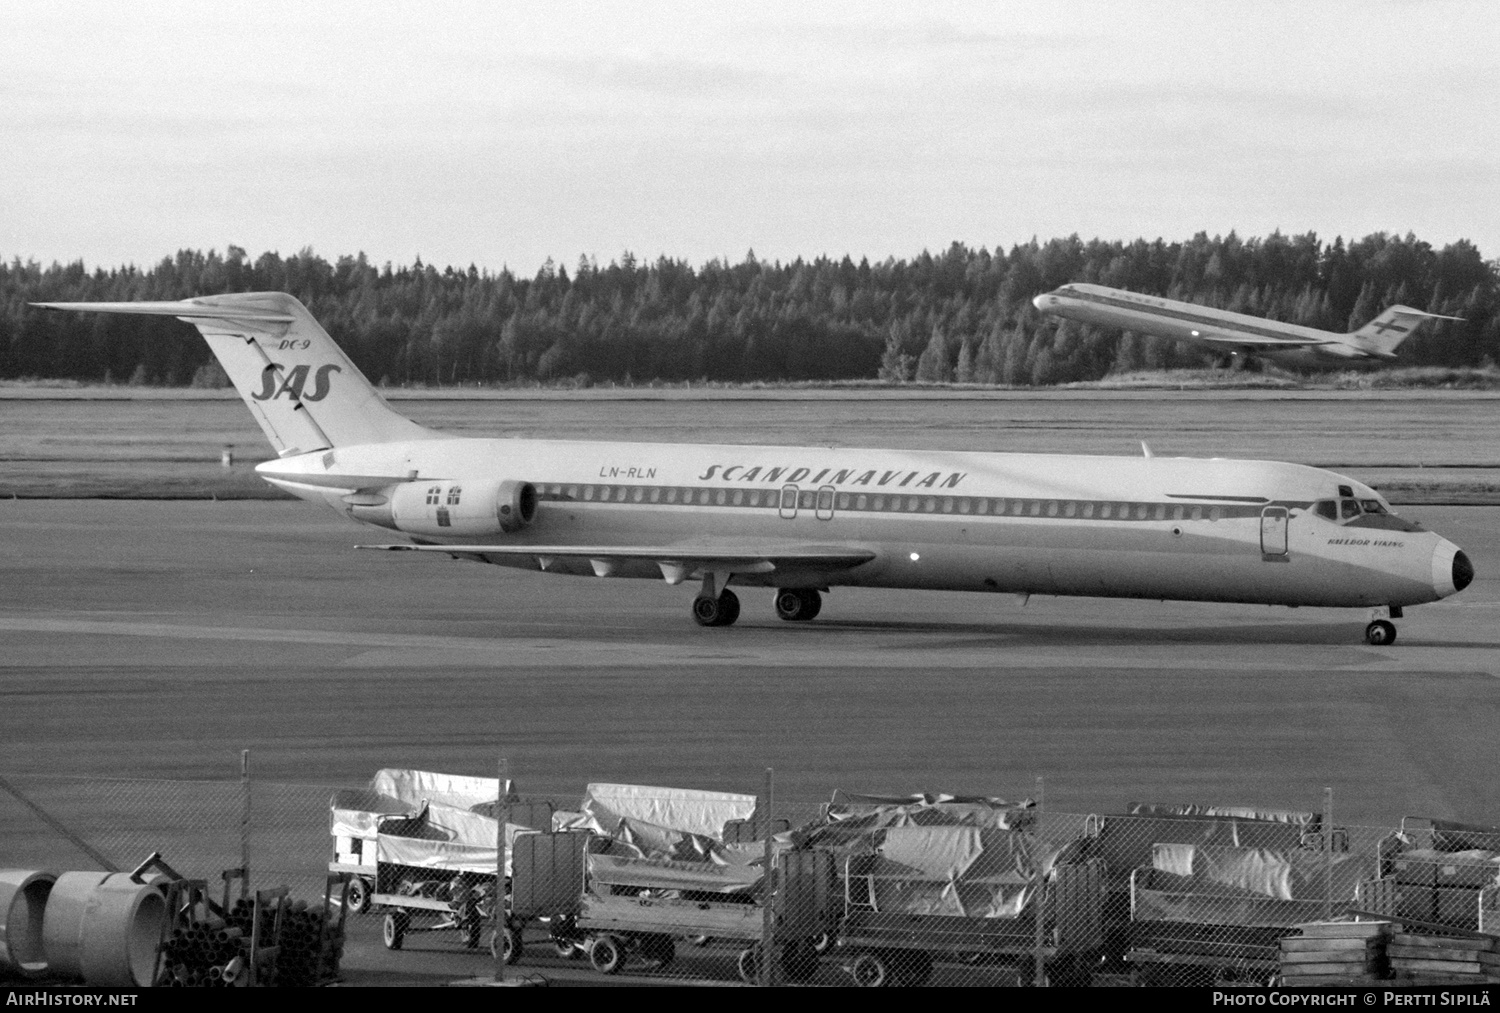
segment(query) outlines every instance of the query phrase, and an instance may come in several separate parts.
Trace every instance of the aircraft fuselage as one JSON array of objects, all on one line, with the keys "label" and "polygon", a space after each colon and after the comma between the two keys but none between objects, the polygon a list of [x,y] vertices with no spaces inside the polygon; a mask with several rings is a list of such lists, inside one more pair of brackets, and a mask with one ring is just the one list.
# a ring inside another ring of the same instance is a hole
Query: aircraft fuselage
[{"label": "aircraft fuselage", "polygon": [[[431,492],[433,518],[421,542],[515,548],[481,555],[486,562],[555,573],[598,574],[587,558],[537,558],[527,545],[827,544],[868,549],[873,559],[832,572],[825,566],[733,575],[734,584],[785,587],[858,586],[1331,606],[1400,606],[1435,601],[1467,584],[1456,545],[1393,516],[1377,492],[1344,476],[1301,465],[1260,461],[452,438],[344,448],[268,462],[258,468],[267,481],[357,518],[349,494],[371,487],[371,476],[403,475]],[[537,492],[536,514],[529,526],[505,536],[447,534],[436,520],[454,489],[492,478],[529,483]],[[608,576],[662,579],[660,566],[646,559],[612,563]],[[1356,516],[1331,519],[1316,510],[1353,502]]]}]

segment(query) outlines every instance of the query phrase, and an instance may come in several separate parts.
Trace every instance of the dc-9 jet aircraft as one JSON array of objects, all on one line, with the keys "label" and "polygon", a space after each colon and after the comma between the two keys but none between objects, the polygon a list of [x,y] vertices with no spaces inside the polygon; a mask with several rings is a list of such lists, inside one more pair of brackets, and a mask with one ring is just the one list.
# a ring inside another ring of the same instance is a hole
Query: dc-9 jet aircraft
[{"label": "dc-9 jet aircraft", "polygon": [[698,583],[691,613],[703,626],[729,626],[741,610],[731,586],[773,588],[776,615],[799,622],[818,615],[822,591],[849,586],[1371,608],[1366,639],[1376,645],[1393,643],[1403,607],[1442,599],[1468,586],[1475,571],[1457,545],[1394,515],[1378,492],[1350,478],[1307,466],[1266,461],[471,438],[454,437],[421,426],[395,413],[299,301],[282,293],[251,293],[164,302],[39,304],[62,309],[161,315],[187,320],[200,330],[279,456],[256,467],[266,482],[367,524],[402,533],[410,542],[377,546],[554,573]]},{"label": "dc-9 jet aircraft", "polygon": [[1459,320],[1463,318],[1432,314],[1402,305],[1393,305],[1358,330],[1345,335],[1199,305],[1092,284],[1073,283],[1036,297],[1032,302],[1042,312],[1089,324],[1129,330],[1189,343],[1214,351],[1226,360],[1248,366],[1265,357],[1290,367],[1341,368],[1379,363],[1397,359],[1395,350],[1423,320]]}]

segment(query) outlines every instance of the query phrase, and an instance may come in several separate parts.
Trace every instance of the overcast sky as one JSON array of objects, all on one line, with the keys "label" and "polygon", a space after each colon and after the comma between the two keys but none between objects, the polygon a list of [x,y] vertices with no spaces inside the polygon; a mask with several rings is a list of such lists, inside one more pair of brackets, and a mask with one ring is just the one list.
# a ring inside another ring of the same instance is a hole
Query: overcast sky
[{"label": "overcast sky", "polygon": [[1116,239],[1316,231],[1327,238],[1409,230],[1437,246],[1467,237],[1489,258],[1500,256],[1500,2],[806,4],[324,3],[30,3],[0,2],[0,257],[149,263],[182,247],[316,252],[534,272],[548,255],[571,269],[582,253],[606,263],[628,249],[640,257],[791,259],[798,256],[906,257],[956,241],[992,247],[1067,234]]}]

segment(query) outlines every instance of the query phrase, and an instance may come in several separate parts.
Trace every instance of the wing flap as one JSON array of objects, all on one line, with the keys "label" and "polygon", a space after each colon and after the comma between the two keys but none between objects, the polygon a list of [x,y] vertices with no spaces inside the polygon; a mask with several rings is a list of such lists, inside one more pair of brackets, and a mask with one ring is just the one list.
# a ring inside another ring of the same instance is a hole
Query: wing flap
[{"label": "wing flap", "polygon": [[872,561],[878,556],[873,550],[851,546],[591,546],[565,545],[427,545],[397,543],[376,545],[357,545],[360,550],[435,552],[458,556],[488,556],[533,557],[542,560],[573,558],[607,561],[643,561],[701,570],[721,570],[725,572],[765,572],[795,568],[844,569]]},{"label": "wing flap", "polygon": [[1327,344],[1337,343],[1319,339],[1280,338],[1236,332],[1218,332],[1205,330],[1195,334],[1192,340],[1218,345],[1231,346],[1235,348],[1262,350],[1304,348]]}]

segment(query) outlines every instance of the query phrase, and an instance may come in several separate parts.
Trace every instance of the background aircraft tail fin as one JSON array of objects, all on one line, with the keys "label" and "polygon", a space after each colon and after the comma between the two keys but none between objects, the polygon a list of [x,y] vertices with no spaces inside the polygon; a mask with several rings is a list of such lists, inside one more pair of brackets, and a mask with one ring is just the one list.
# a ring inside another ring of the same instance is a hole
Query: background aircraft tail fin
[{"label": "background aircraft tail fin", "polygon": [[1402,305],[1395,305],[1388,308],[1364,326],[1353,332],[1350,336],[1359,347],[1381,357],[1394,357],[1395,350],[1425,319],[1460,320],[1464,318],[1433,314]]},{"label": "background aircraft tail fin", "polygon": [[422,439],[436,434],[396,413],[298,300],[283,292],[221,294],[175,302],[41,303],[37,305],[70,310],[173,316],[193,324],[207,341],[224,370],[279,455],[284,457],[338,446]]}]

